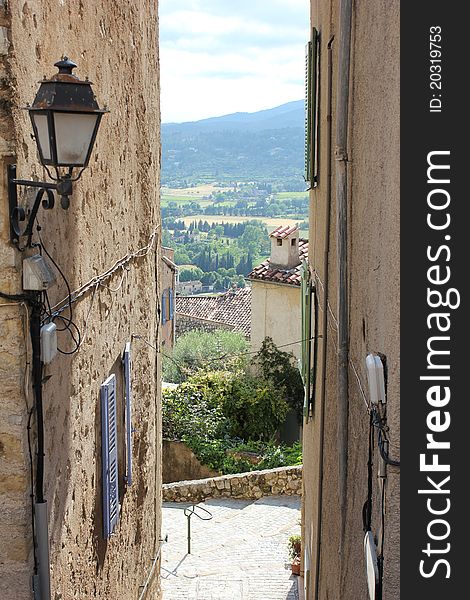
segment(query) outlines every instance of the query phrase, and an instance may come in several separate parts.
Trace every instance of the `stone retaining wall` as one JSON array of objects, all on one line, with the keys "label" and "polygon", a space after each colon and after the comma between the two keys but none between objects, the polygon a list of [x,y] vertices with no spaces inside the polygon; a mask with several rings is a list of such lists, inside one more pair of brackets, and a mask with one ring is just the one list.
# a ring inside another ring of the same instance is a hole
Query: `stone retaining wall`
[{"label": "stone retaining wall", "polygon": [[180,441],[163,439],[162,448],[162,465],[163,469],[162,473],[163,483],[179,482],[189,480],[198,480],[220,476],[220,472],[211,469],[206,466],[201,464],[190,448]]},{"label": "stone retaining wall", "polygon": [[162,485],[163,501],[174,502],[190,502],[197,503],[210,498],[229,497],[243,499],[258,499],[266,495],[300,495],[302,487],[302,465],[228,475],[194,481],[182,481]]}]

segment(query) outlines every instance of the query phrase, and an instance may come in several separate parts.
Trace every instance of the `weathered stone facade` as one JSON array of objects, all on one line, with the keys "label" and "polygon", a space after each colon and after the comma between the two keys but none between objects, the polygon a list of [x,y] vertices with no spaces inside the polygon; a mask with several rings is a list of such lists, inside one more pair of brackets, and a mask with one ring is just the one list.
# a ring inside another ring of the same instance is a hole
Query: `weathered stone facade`
[{"label": "weathered stone facade", "polygon": [[[400,3],[396,0],[352,3],[349,93],[347,128],[338,108],[338,91],[346,79],[340,72],[339,48],[346,35],[340,35],[341,8],[350,3],[338,0],[311,0],[311,25],[319,31],[318,182],[310,192],[310,264],[318,308],[315,317],[318,340],[316,346],[314,403],[311,417],[303,428],[304,491],[302,528],[306,600],[356,600],[368,597],[364,551],[363,508],[367,495],[370,416],[367,407],[369,396],[365,359],[369,352],[381,353],[387,361],[387,436],[390,442],[389,453],[394,460],[400,459],[400,272],[400,190],[399,186],[400,114]],[[400,596],[400,514],[400,470],[389,465],[386,479],[378,478],[379,450],[375,441],[373,452],[372,532],[380,544],[383,535],[383,600],[397,600]],[[344,189],[339,176],[342,163],[347,173],[346,207],[347,223],[338,223],[338,199]],[[338,328],[342,308],[347,311],[346,327],[350,354],[342,359]],[[346,300],[339,306],[339,269],[347,271]],[[347,238],[346,258],[338,256],[338,240],[345,231]],[[338,147],[337,132],[347,131],[347,148]],[[341,390],[346,390],[346,403]]]},{"label": "weathered stone facade", "polygon": [[[7,163],[16,163],[20,179],[49,180],[40,165],[27,112],[19,108],[33,101],[39,80],[56,72],[52,64],[65,54],[78,63],[77,76],[89,76],[100,105],[107,104],[110,111],[103,119],[90,164],[74,187],[69,210],[64,212],[57,201],[54,210],[38,212],[42,241],[64,273],[74,291],[127,256],[127,262],[99,285],[92,285],[73,306],[75,320],[84,338],[77,353],[58,356],[45,370],[46,381],[43,386],[45,429],[45,496],[48,506],[52,598],[66,600],[77,598],[137,598],[159,548],[160,526],[161,444],[159,370],[156,351],[159,341],[160,218],[158,201],[160,152],[157,1],[145,0],[85,2],[81,0],[12,0],[0,3],[0,291],[8,294],[21,293],[22,259],[31,252],[19,253],[9,242],[8,203],[5,180]],[[1,514],[0,591],[1,599],[31,600],[34,565],[31,519],[31,466],[28,449],[28,416],[32,403],[27,306],[0,298],[0,510]],[[134,480],[132,487],[124,486],[124,428],[118,425],[120,516],[114,535],[106,542],[102,532],[100,385],[112,372],[117,375],[118,418],[122,424],[121,354],[127,341],[132,341],[132,367],[134,426],[133,448]],[[48,295],[53,306],[68,295],[60,275]],[[148,597],[158,597],[158,564],[151,578]],[[74,345],[66,331],[59,334],[59,347],[70,352]],[[36,425],[33,417],[31,435],[34,471]],[[20,190],[20,202],[31,202],[31,191]]]},{"label": "weathered stone facade", "polygon": [[171,483],[163,485],[163,500],[170,502],[187,502],[198,503],[210,498],[229,497],[239,499],[251,499],[255,500],[268,495],[292,495],[301,494],[302,484],[302,466],[290,466],[275,469],[263,470],[204,479],[193,481],[186,481]]}]

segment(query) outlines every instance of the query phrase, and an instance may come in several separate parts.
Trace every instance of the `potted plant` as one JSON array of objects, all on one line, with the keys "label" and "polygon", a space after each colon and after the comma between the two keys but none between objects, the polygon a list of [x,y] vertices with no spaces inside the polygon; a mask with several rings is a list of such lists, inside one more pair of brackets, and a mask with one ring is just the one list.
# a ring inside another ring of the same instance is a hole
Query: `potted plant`
[{"label": "potted plant", "polygon": [[297,534],[289,536],[288,544],[289,556],[292,562],[291,565],[292,573],[296,575],[300,575],[300,567],[301,545],[301,536]]}]

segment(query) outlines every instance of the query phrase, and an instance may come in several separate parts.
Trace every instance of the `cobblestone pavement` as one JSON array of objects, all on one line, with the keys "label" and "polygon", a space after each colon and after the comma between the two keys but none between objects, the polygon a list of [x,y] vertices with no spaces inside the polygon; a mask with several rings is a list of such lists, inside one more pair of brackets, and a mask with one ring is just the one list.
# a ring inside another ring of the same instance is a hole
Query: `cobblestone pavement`
[{"label": "cobblestone pavement", "polygon": [[164,600],[299,600],[296,577],[291,574],[287,545],[289,536],[300,532],[300,498],[296,496],[268,496],[255,501],[229,499],[213,499],[200,504],[212,513],[214,519],[204,522],[193,516],[191,520],[191,554],[187,554],[187,520],[182,511],[189,504],[179,503],[164,503],[162,534],[168,534],[168,542],[162,546],[162,566],[161,573]]}]

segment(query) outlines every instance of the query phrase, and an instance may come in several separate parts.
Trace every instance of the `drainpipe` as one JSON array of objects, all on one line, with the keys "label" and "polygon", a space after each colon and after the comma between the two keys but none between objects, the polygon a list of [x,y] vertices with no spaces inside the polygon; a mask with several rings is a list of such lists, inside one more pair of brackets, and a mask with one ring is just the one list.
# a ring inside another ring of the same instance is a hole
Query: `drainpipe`
[{"label": "drainpipe", "polygon": [[336,130],[336,146],[335,150],[336,164],[337,243],[338,308],[338,341],[337,364],[338,388],[338,448],[339,488],[341,523],[339,550],[340,561],[342,556],[345,532],[347,501],[348,406],[349,313],[348,308],[348,248],[347,213],[348,209],[347,196],[348,189],[347,180],[347,166],[348,118],[352,5],[352,0],[341,0],[340,9],[340,31],[338,68]]},{"label": "drainpipe", "polygon": [[37,459],[34,513],[38,567],[38,577],[34,576],[35,594],[39,593],[39,600],[50,600],[50,575],[49,552],[48,518],[47,503],[44,498],[44,431],[42,385],[42,371],[40,330],[41,326],[41,308],[38,295],[32,303],[32,308],[30,324],[30,330],[32,350],[32,373],[33,387],[36,409],[37,435]]},{"label": "drainpipe", "polygon": [[319,589],[322,519],[323,495],[323,466],[324,444],[324,420],[326,389],[326,375],[328,327],[329,265],[331,198],[331,186],[332,164],[331,158],[332,134],[332,70],[333,54],[332,45],[335,37],[332,36],[327,46],[328,52],[328,90],[327,139],[327,161],[325,235],[325,243],[323,267],[322,330],[321,395],[320,399],[319,452],[319,471],[317,493],[318,502],[316,520],[315,561],[315,600],[319,599]]}]

